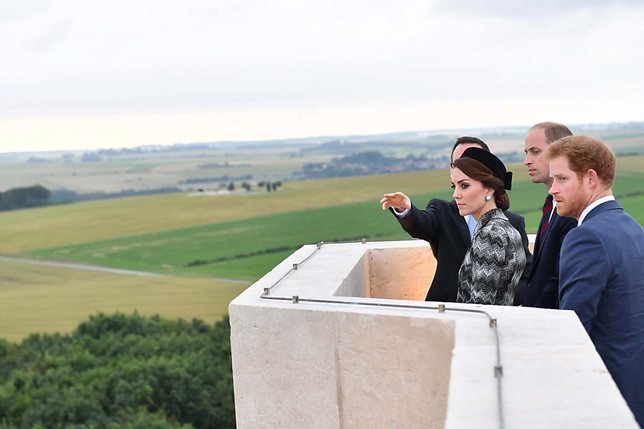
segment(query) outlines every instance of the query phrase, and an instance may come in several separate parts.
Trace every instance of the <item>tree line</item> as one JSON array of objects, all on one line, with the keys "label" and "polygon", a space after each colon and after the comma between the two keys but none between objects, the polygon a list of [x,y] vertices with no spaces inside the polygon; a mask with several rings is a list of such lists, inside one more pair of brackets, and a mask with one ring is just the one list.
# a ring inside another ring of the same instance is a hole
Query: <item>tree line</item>
[{"label": "tree line", "polygon": [[[294,173],[294,175],[304,179],[314,179],[340,177],[361,176],[401,172],[424,171],[447,168],[451,159],[446,155],[437,156],[430,158],[423,155],[417,156],[410,154],[401,158],[385,156],[379,151],[372,150],[370,151],[356,152],[345,156],[333,158],[328,162],[307,163],[303,165],[302,170]],[[520,162],[524,159],[522,153],[516,152],[496,153],[505,162]]]},{"label": "tree line", "polygon": [[51,195],[50,191],[44,187],[39,185],[32,186],[11,189],[4,192],[0,192],[0,211],[5,211],[10,210],[43,206],[49,204],[49,199]]},{"label": "tree line", "polygon": [[235,428],[230,347],[230,332],[228,318],[209,326],[198,319],[169,321],[156,316],[146,317],[117,313],[112,315],[98,314],[81,323],[72,334],[33,334],[17,345],[0,339],[0,428],[56,428],[63,427],[86,428]]},{"label": "tree line", "polygon": [[[282,181],[260,181],[256,183],[256,187],[258,191],[266,190],[266,192],[276,191],[280,187],[282,186]],[[219,187],[220,191],[224,189],[233,192],[237,189],[237,185],[232,181],[227,184],[223,183],[220,183]],[[246,191],[249,192],[253,189],[253,185],[251,183],[244,181],[238,186]],[[197,192],[203,192],[206,190],[203,187],[197,188]]]},{"label": "tree line", "polygon": [[428,158],[425,156],[417,156],[410,154],[403,158],[389,157],[377,151],[366,151],[351,154],[343,157],[333,158],[328,162],[308,163],[304,164],[302,170],[294,174],[305,179],[313,179],[337,177],[362,176],[368,175],[394,173],[394,172],[421,171],[443,168],[449,163],[449,159],[445,156],[433,158]]},{"label": "tree line", "polygon": [[[179,192],[183,190],[177,187],[168,187],[153,189],[137,190],[124,190],[112,193],[96,192],[80,194],[73,191],[65,190],[57,190],[51,191],[40,185],[32,185],[34,186],[16,188],[10,189],[4,192],[0,192],[0,211],[5,211],[46,206],[53,204],[58,204],[134,196],[140,196]],[[282,186],[282,181],[261,181],[256,184],[258,191],[265,190],[268,192],[275,191]],[[220,184],[220,188],[235,192],[236,186],[232,181],[227,184]],[[250,192],[253,185],[245,181],[238,186]],[[204,188],[197,188],[198,191],[203,192]]]}]

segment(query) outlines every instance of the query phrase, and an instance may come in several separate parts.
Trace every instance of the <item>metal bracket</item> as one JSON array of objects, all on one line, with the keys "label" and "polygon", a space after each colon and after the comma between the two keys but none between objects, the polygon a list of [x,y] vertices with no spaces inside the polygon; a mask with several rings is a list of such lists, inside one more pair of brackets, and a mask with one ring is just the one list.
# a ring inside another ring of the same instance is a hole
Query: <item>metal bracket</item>
[{"label": "metal bracket", "polygon": [[498,365],[494,367],[494,372],[495,378],[499,378],[503,376],[503,367],[500,365]]}]

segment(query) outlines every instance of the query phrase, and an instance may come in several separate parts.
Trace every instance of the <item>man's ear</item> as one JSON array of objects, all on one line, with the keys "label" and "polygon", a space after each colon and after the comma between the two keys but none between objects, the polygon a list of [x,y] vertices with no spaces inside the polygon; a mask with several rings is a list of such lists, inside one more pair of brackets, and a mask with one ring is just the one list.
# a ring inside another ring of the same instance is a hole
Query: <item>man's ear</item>
[{"label": "man's ear", "polygon": [[600,180],[595,170],[590,168],[586,174],[586,180],[588,181],[588,185],[593,189],[599,187],[600,185]]}]

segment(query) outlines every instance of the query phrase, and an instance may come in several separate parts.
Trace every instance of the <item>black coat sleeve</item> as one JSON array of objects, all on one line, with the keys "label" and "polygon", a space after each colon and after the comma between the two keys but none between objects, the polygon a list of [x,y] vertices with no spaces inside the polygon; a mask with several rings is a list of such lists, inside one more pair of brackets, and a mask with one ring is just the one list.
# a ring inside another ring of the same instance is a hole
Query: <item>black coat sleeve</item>
[{"label": "black coat sleeve", "polygon": [[504,213],[510,222],[520,234],[526,258],[526,265],[523,274],[515,291],[514,305],[522,305],[524,295],[532,269],[533,262],[532,259],[532,255],[529,250],[529,242],[525,228],[525,222],[523,217],[507,211]]},{"label": "black coat sleeve", "polygon": [[[394,214],[404,230],[412,237],[424,240],[428,242],[434,247],[441,229],[441,218],[445,216],[440,213],[447,208],[440,206],[446,204],[442,201],[438,200],[431,200],[424,210],[417,208],[413,203],[409,213],[404,217],[399,217]],[[393,209],[389,209],[395,214]]]}]

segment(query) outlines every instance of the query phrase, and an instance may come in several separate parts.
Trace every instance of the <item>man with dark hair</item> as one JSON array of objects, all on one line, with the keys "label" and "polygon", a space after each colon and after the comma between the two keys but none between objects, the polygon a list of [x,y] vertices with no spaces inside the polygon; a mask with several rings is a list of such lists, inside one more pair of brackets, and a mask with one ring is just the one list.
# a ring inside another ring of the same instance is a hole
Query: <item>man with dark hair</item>
[{"label": "man with dark hair", "polygon": [[548,156],[553,183],[549,191],[556,201],[561,215],[575,218],[579,224],[566,235],[561,250],[559,290],[560,308],[575,311],[611,375],[640,425],[644,428],[644,232],[638,222],[625,212],[612,193],[616,161],[612,152],[604,143],[586,136],[571,136],[559,140],[551,145]]},{"label": "man with dark hair", "polygon": [[[463,136],[458,138],[454,144],[451,152],[450,163],[452,163],[455,159],[459,159],[462,154],[467,148],[472,147],[479,147],[489,152],[491,152],[487,144],[481,140],[475,137]],[[458,153],[456,157],[454,152]]]},{"label": "man with dark hair", "polygon": [[[380,202],[384,211],[387,207],[394,214],[404,230],[414,237],[428,241],[437,262],[436,272],[426,297],[426,301],[456,302],[458,279],[458,272],[467,251],[470,248],[475,227],[476,221],[471,215],[461,216],[454,200],[448,201],[432,199],[423,211],[412,204],[410,199],[402,191],[384,195]],[[525,230],[524,218],[506,210],[505,214],[515,228],[520,233],[527,261],[525,269],[515,295],[514,305],[520,305],[531,266],[531,255],[528,248],[528,239]],[[480,139],[473,137],[460,137],[453,146],[451,157],[451,161],[459,159],[465,150],[470,147],[479,147],[489,152],[488,146]]]},{"label": "man with dark hair", "polygon": [[[543,207],[543,214],[537,230],[533,253],[532,270],[525,293],[523,306],[558,309],[559,256],[562,242],[568,232],[576,226],[576,220],[559,216],[551,195],[548,194]],[[571,131],[565,125],[553,122],[543,122],[532,126],[529,130],[525,140],[525,157],[524,164],[528,169],[528,173],[533,183],[543,183],[548,191],[552,183],[549,168],[549,162],[546,156],[551,143],[563,137],[572,135]]]}]

